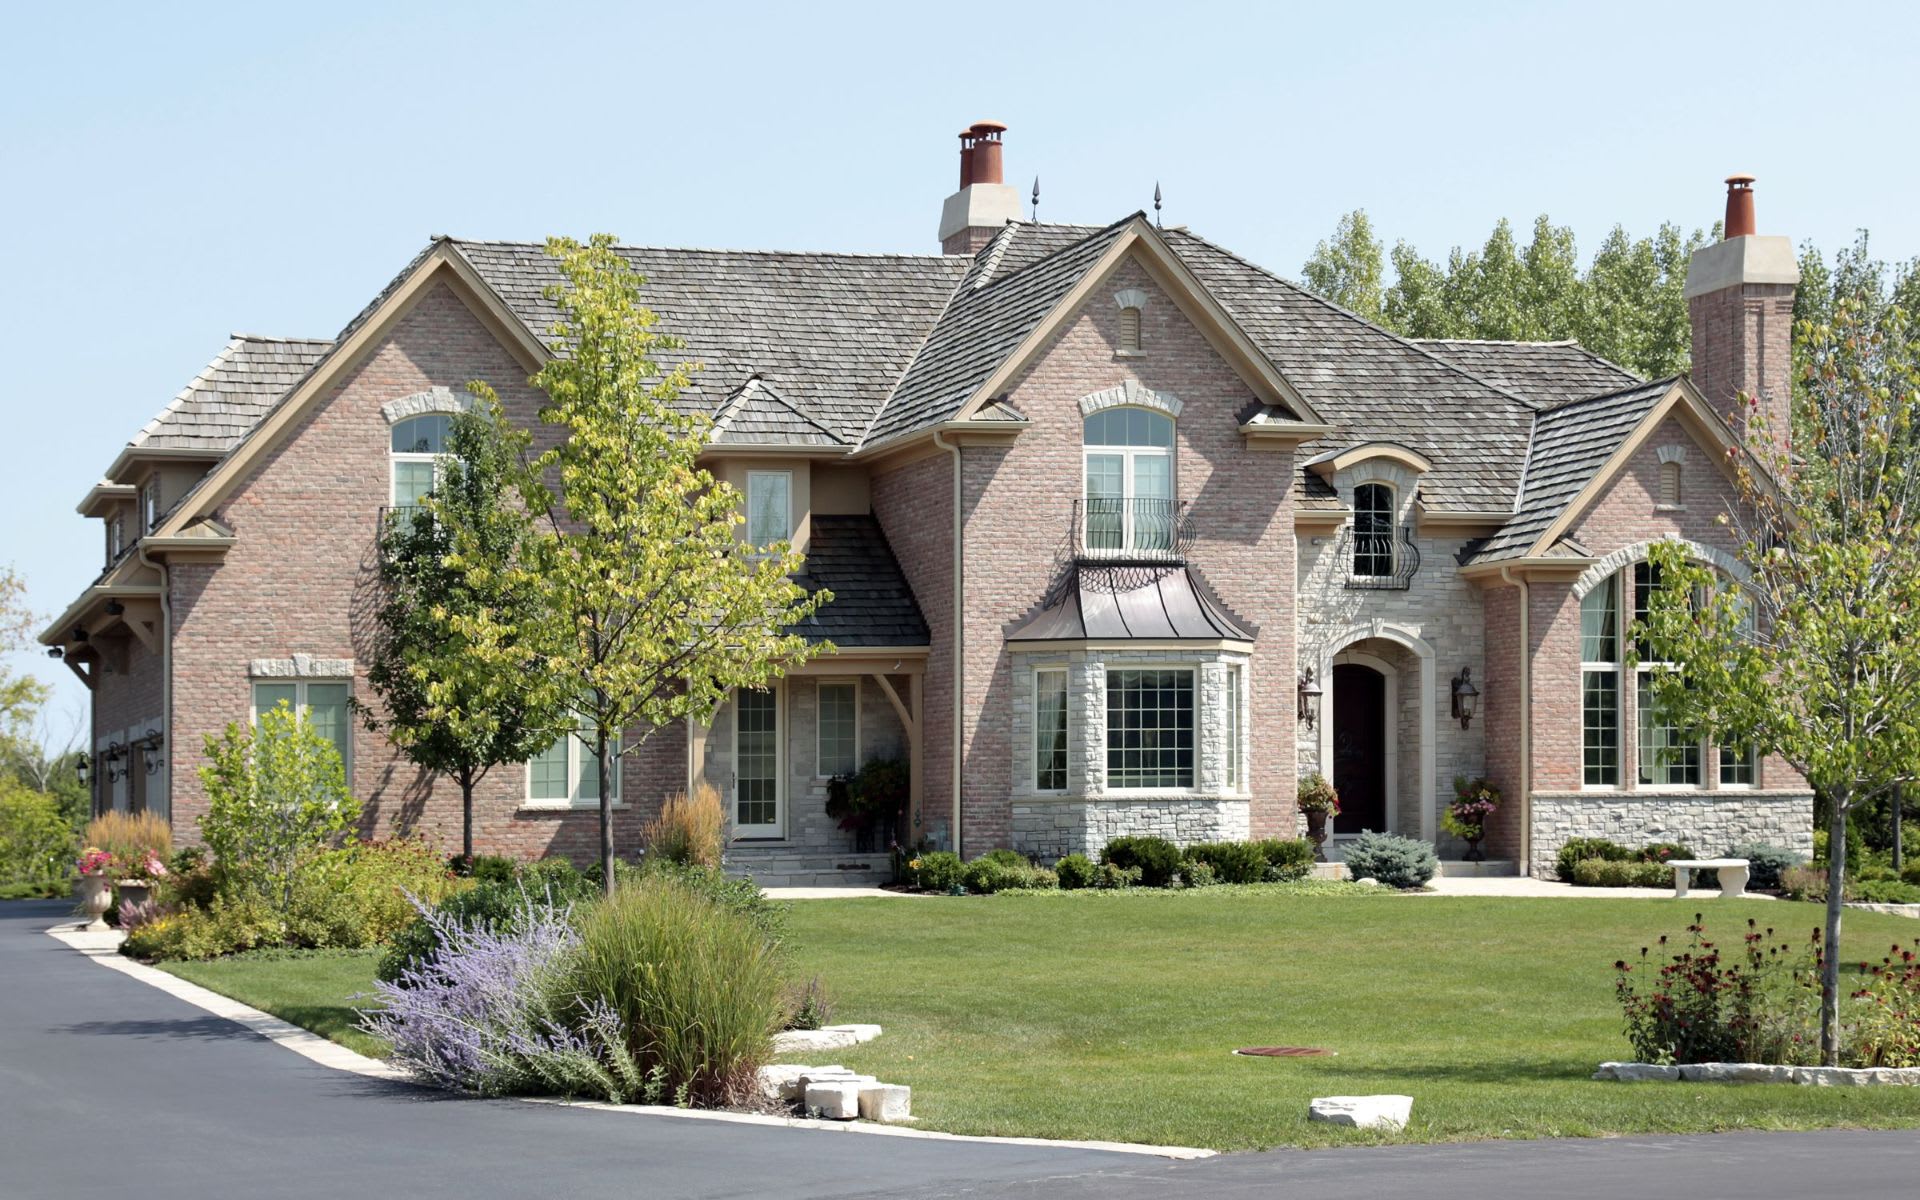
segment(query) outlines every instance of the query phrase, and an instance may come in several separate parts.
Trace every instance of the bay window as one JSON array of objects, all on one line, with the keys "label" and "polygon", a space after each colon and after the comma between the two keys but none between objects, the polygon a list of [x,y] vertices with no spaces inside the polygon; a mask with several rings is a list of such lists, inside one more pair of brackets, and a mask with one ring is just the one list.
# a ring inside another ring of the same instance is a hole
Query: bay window
[{"label": "bay window", "polygon": [[1035,702],[1034,747],[1035,761],[1034,790],[1044,792],[1064,792],[1067,787],[1068,692],[1067,673],[1064,669],[1042,669],[1035,672]]},{"label": "bay window", "polygon": [[1190,669],[1119,669],[1107,673],[1107,769],[1109,789],[1188,789],[1194,786],[1194,672]]}]

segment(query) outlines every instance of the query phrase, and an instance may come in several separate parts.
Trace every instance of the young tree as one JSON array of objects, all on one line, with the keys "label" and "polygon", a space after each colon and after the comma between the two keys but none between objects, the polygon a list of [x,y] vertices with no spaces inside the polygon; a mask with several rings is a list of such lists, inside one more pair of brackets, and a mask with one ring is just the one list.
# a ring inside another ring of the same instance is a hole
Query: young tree
[{"label": "young tree", "polygon": [[[52,690],[31,675],[16,677],[0,663],[0,749],[10,757],[25,750],[35,722]],[[0,566],[0,658],[27,645],[34,619],[25,602],[25,585],[11,566]]]},{"label": "young tree", "polygon": [[1643,628],[1653,660],[1684,664],[1653,679],[1660,718],[1728,745],[1782,757],[1829,801],[1827,913],[1822,958],[1821,1050],[1824,1063],[1835,1066],[1848,817],[1853,811],[1913,781],[1920,770],[1920,466],[1912,450],[1920,422],[1920,361],[1905,314],[1896,311],[1873,323],[1853,301],[1842,301],[1829,324],[1800,326],[1799,370],[1807,404],[1798,416],[1790,461],[1784,442],[1758,422],[1739,476],[1742,510],[1724,518],[1741,529],[1741,561],[1751,575],[1741,586],[1727,586],[1671,544],[1652,553],[1662,577]]},{"label": "young tree", "polygon": [[[383,538],[380,571],[385,590],[368,678],[385,712],[359,708],[370,729],[384,730],[411,762],[457,782],[462,798],[462,856],[473,858],[473,797],[476,786],[496,766],[523,762],[551,743],[563,729],[564,710],[551,703],[551,692],[525,671],[496,669],[463,631],[477,628],[456,618],[493,613],[487,627],[509,638],[533,625],[538,594],[518,575],[533,529],[532,515],[513,497],[517,473],[530,438],[507,423],[495,398],[481,390],[471,411],[455,416],[440,480],[420,512],[397,522]],[[493,648],[510,654],[512,643]]]},{"label": "young tree", "polygon": [[[561,315],[553,331],[560,350],[532,380],[548,396],[540,418],[561,433],[559,444],[525,463],[518,490],[538,526],[511,581],[533,592],[532,613],[519,628],[492,610],[452,616],[451,623],[492,670],[526,671],[554,700],[572,710],[596,756],[604,886],[614,888],[612,817],[616,759],[630,750],[628,730],[652,731],[678,719],[708,721],[730,690],[762,686],[823,649],[785,631],[832,597],[823,591],[810,596],[791,579],[802,559],[785,540],[757,548],[739,540],[740,494],[699,464],[711,421],[675,406],[692,368],[661,369],[654,356],[679,347],[640,300],[643,280],[616,250],[613,238],[597,234],[586,246],[565,238],[547,243],[566,283],[546,289]],[[456,564],[474,571],[464,552],[455,552]]]},{"label": "young tree", "polygon": [[1384,248],[1373,234],[1370,221],[1364,209],[1357,209],[1341,217],[1332,239],[1319,241],[1312,256],[1303,266],[1302,273],[1306,285],[1317,294],[1371,321],[1381,321],[1383,314]]},{"label": "young tree", "polygon": [[301,859],[350,830],[361,808],[346,786],[342,760],[333,743],[284,702],[259,714],[253,729],[230,723],[221,738],[207,737],[207,764],[199,768],[208,799],[208,810],[200,819],[201,830],[225,888],[260,895],[284,910],[290,905],[294,878]]}]

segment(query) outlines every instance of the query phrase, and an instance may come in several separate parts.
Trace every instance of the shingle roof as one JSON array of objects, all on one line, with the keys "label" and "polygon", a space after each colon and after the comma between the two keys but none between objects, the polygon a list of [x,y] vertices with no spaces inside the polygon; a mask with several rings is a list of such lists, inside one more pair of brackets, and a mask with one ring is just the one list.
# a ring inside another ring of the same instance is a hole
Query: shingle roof
[{"label": "shingle roof", "polygon": [[758,376],[751,376],[721,407],[715,418],[712,440],[720,445],[808,445],[828,447],[843,445],[820,421],[804,412]]},{"label": "shingle roof", "polygon": [[929,629],[878,521],[872,516],[814,515],[811,519],[810,544],[798,582],[811,593],[826,587],[835,597],[793,630],[813,641],[830,640],[840,648],[867,646],[908,647],[929,645]]},{"label": "shingle roof", "polygon": [[174,399],[129,441],[130,446],[154,449],[225,451],[231,449],[293,384],[306,374],[333,344],[327,340],[280,338],[235,333],[227,345]]},{"label": "shingle roof", "polygon": [[1463,510],[1509,509],[1521,476],[1533,413],[1537,405],[1378,327],[1284,279],[1186,231],[1167,230],[1166,239],[1205,286],[1321,417],[1339,428],[1315,444],[1322,451],[1378,441],[1398,442],[1432,459],[1435,468],[1421,479],[1422,498],[1433,508]]},{"label": "shingle roof", "polygon": [[[1013,249],[1034,226],[1010,225],[969,264],[969,271],[883,408],[866,432],[864,443],[872,444],[952,418],[1073,288],[1121,234],[1130,218],[1091,232],[1074,227],[1077,236],[1014,269],[1008,266]],[[1067,236],[1048,229],[1048,245]]]},{"label": "shingle roof", "polygon": [[1524,556],[1673,385],[1678,376],[1563,403],[1538,414],[1524,482],[1512,520],[1473,552],[1472,562],[1497,561]]},{"label": "shingle roof", "polygon": [[1448,361],[1489,382],[1542,404],[1555,404],[1606,392],[1643,381],[1639,376],[1583,348],[1575,341],[1523,342],[1458,339],[1414,339],[1412,344]]},{"label": "shingle roof", "polygon": [[[851,445],[880,408],[971,264],[968,258],[934,255],[875,255],[622,247],[618,251],[646,280],[641,300],[661,317],[661,328],[687,342],[677,358],[702,364],[681,400],[711,416],[754,375],[838,440]],[[536,335],[546,340],[560,313],[542,292],[562,280],[557,264],[539,244],[455,240],[450,243]]]}]

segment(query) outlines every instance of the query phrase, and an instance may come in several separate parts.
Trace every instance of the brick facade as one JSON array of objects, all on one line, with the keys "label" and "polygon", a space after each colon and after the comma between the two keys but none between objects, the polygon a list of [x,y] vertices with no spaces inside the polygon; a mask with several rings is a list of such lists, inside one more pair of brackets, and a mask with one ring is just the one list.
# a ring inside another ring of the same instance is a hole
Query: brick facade
[{"label": "brick facade", "polygon": [[1788,432],[1791,395],[1791,349],[1794,287],[1789,284],[1746,283],[1690,297],[1688,302],[1692,334],[1692,378],[1704,397],[1727,418],[1734,431],[1744,434],[1749,409],[1738,398],[1743,394],[1753,398],[1765,413],[1769,428],[1777,438]]}]

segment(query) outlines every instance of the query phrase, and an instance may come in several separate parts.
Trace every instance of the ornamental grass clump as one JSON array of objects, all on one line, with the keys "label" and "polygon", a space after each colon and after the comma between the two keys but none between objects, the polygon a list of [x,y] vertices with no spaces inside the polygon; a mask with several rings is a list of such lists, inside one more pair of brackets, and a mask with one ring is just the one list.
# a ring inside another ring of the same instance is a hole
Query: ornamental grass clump
[{"label": "ornamental grass clump", "polygon": [[542,904],[523,894],[523,910],[512,922],[466,924],[448,914],[420,905],[420,918],[434,926],[438,945],[428,958],[405,968],[399,979],[375,984],[381,1006],[362,1011],[361,1028],[391,1045],[390,1059],[424,1084],[486,1096],[553,1093],[623,1102],[634,1100],[658,1101],[664,1093],[660,1080],[649,1080],[632,1058],[618,1016],[602,998],[572,996],[565,983],[581,938],[570,921],[570,909]]},{"label": "ornamental grass clump", "polygon": [[757,1099],[756,1069],[770,1059],[772,1037],[788,1016],[778,948],[750,921],[666,875],[650,875],[620,890],[590,911],[581,922],[579,946],[570,952],[566,986],[583,1016],[610,1012],[624,1036],[623,1053],[649,1078],[659,1080],[676,1102],[714,1108],[752,1103]]}]

